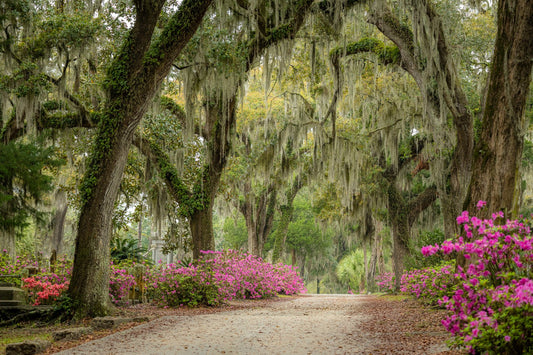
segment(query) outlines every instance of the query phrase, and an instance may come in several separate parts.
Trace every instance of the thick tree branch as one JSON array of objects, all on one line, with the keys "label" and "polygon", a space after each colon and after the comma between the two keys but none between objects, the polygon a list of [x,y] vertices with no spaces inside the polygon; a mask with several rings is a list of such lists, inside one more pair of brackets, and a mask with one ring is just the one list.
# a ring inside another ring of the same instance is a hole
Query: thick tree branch
[{"label": "thick tree branch", "polygon": [[435,186],[432,186],[427,188],[414,199],[409,202],[408,207],[409,214],[408,217],[408,223],[410,228],[416,220],[420,214],[422,212],[434,203],[438,196],[437,189]]},{"label": "thick tree branch", "polygon": [[179,205],[180,212],[184,217],[189,217],[201,206],[195,203],[197,200],[194,193],[190,191],[183,181],[181,180],[177,171],[170,161],[167,154],[156,145],[151,142],[146,138],[139,135],[135,134],[133,138],[133,143],[139,150],[143,154],[151,161],[158,171],[162,179],[164,180],[169,192],[173,198]]}]

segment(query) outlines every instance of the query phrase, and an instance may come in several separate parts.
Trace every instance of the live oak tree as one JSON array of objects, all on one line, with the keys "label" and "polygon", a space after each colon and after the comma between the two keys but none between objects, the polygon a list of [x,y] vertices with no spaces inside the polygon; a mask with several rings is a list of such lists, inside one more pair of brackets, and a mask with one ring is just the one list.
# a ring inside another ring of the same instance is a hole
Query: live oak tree
[{"label": "live oak tree", "polygon": [[112,223],[111,216],[134,132],[148,108],[161,83],[170,71],[172,65],[200,24],[205,13],[211,2],[212,1],[184,1],[172,15],[159,34],[155,32],[165,1],[134,1],[135,9],[135,22],[123,41],[123,43],[107,71],[104,88],[107,95],[93,148],[82,185],[82,204],[79,222],[73,273],[68,293],[75,302],[78,316],[88,315],[92,316],[106,314],[109,306],[108,288],[109,274],[109,247]]}]

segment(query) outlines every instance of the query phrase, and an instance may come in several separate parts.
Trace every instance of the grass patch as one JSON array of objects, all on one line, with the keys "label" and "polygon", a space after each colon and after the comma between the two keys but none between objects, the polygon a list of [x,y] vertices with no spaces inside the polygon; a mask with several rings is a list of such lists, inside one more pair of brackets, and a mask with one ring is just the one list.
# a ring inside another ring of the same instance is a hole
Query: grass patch
[{"label": "grass patch", "polygon": [[31,328],[5,328],[0,330],[0,354],[4,354],[6,350],[7,345],[9,344],[22,342],[28,340],[44,340],[52,342],[52,331],[47,329]]}]

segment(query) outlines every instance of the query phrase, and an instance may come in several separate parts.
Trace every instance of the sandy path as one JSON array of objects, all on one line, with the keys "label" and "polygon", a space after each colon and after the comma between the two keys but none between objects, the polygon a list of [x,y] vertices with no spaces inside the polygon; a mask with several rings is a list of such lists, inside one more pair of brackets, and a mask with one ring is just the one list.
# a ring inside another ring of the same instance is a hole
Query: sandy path
[{"label": "sandy path", "polygon": [[[166,316],[153,321],[65,351],[58,354],[244,354],[372,354],[379,339],[372,335],[358,330],[362,322],[369,321],[364,311],[367,296],[341,295],[309,296],[297,298],[284,302],[275,302],[263,307],[212,314],[191,316]],[[424,353],[437,353],[431,350]]]}]

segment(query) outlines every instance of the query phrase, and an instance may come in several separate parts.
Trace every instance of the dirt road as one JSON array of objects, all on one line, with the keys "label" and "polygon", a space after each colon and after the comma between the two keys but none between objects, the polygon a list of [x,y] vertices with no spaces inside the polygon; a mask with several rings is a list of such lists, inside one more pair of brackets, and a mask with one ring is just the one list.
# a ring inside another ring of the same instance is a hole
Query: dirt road
[{"label": "dirt road", "polygon": [[[385,324],[379,327],[380,331],[376,332],[372,328],[376,323],[376,303],[379,299],[373,296],[349,295],[302,296],[282,302],[274,302],[263,307],[203,315],[187,316],[167,316],[60,353],[65,354],[263,354],[444,354],[447,349],[443,340],[448,336],[444,332],[430,328],[406,326],[396,324],[390,327]],[[384,318],[394,316],[395,311],[391,308],[382,308]]]}]

